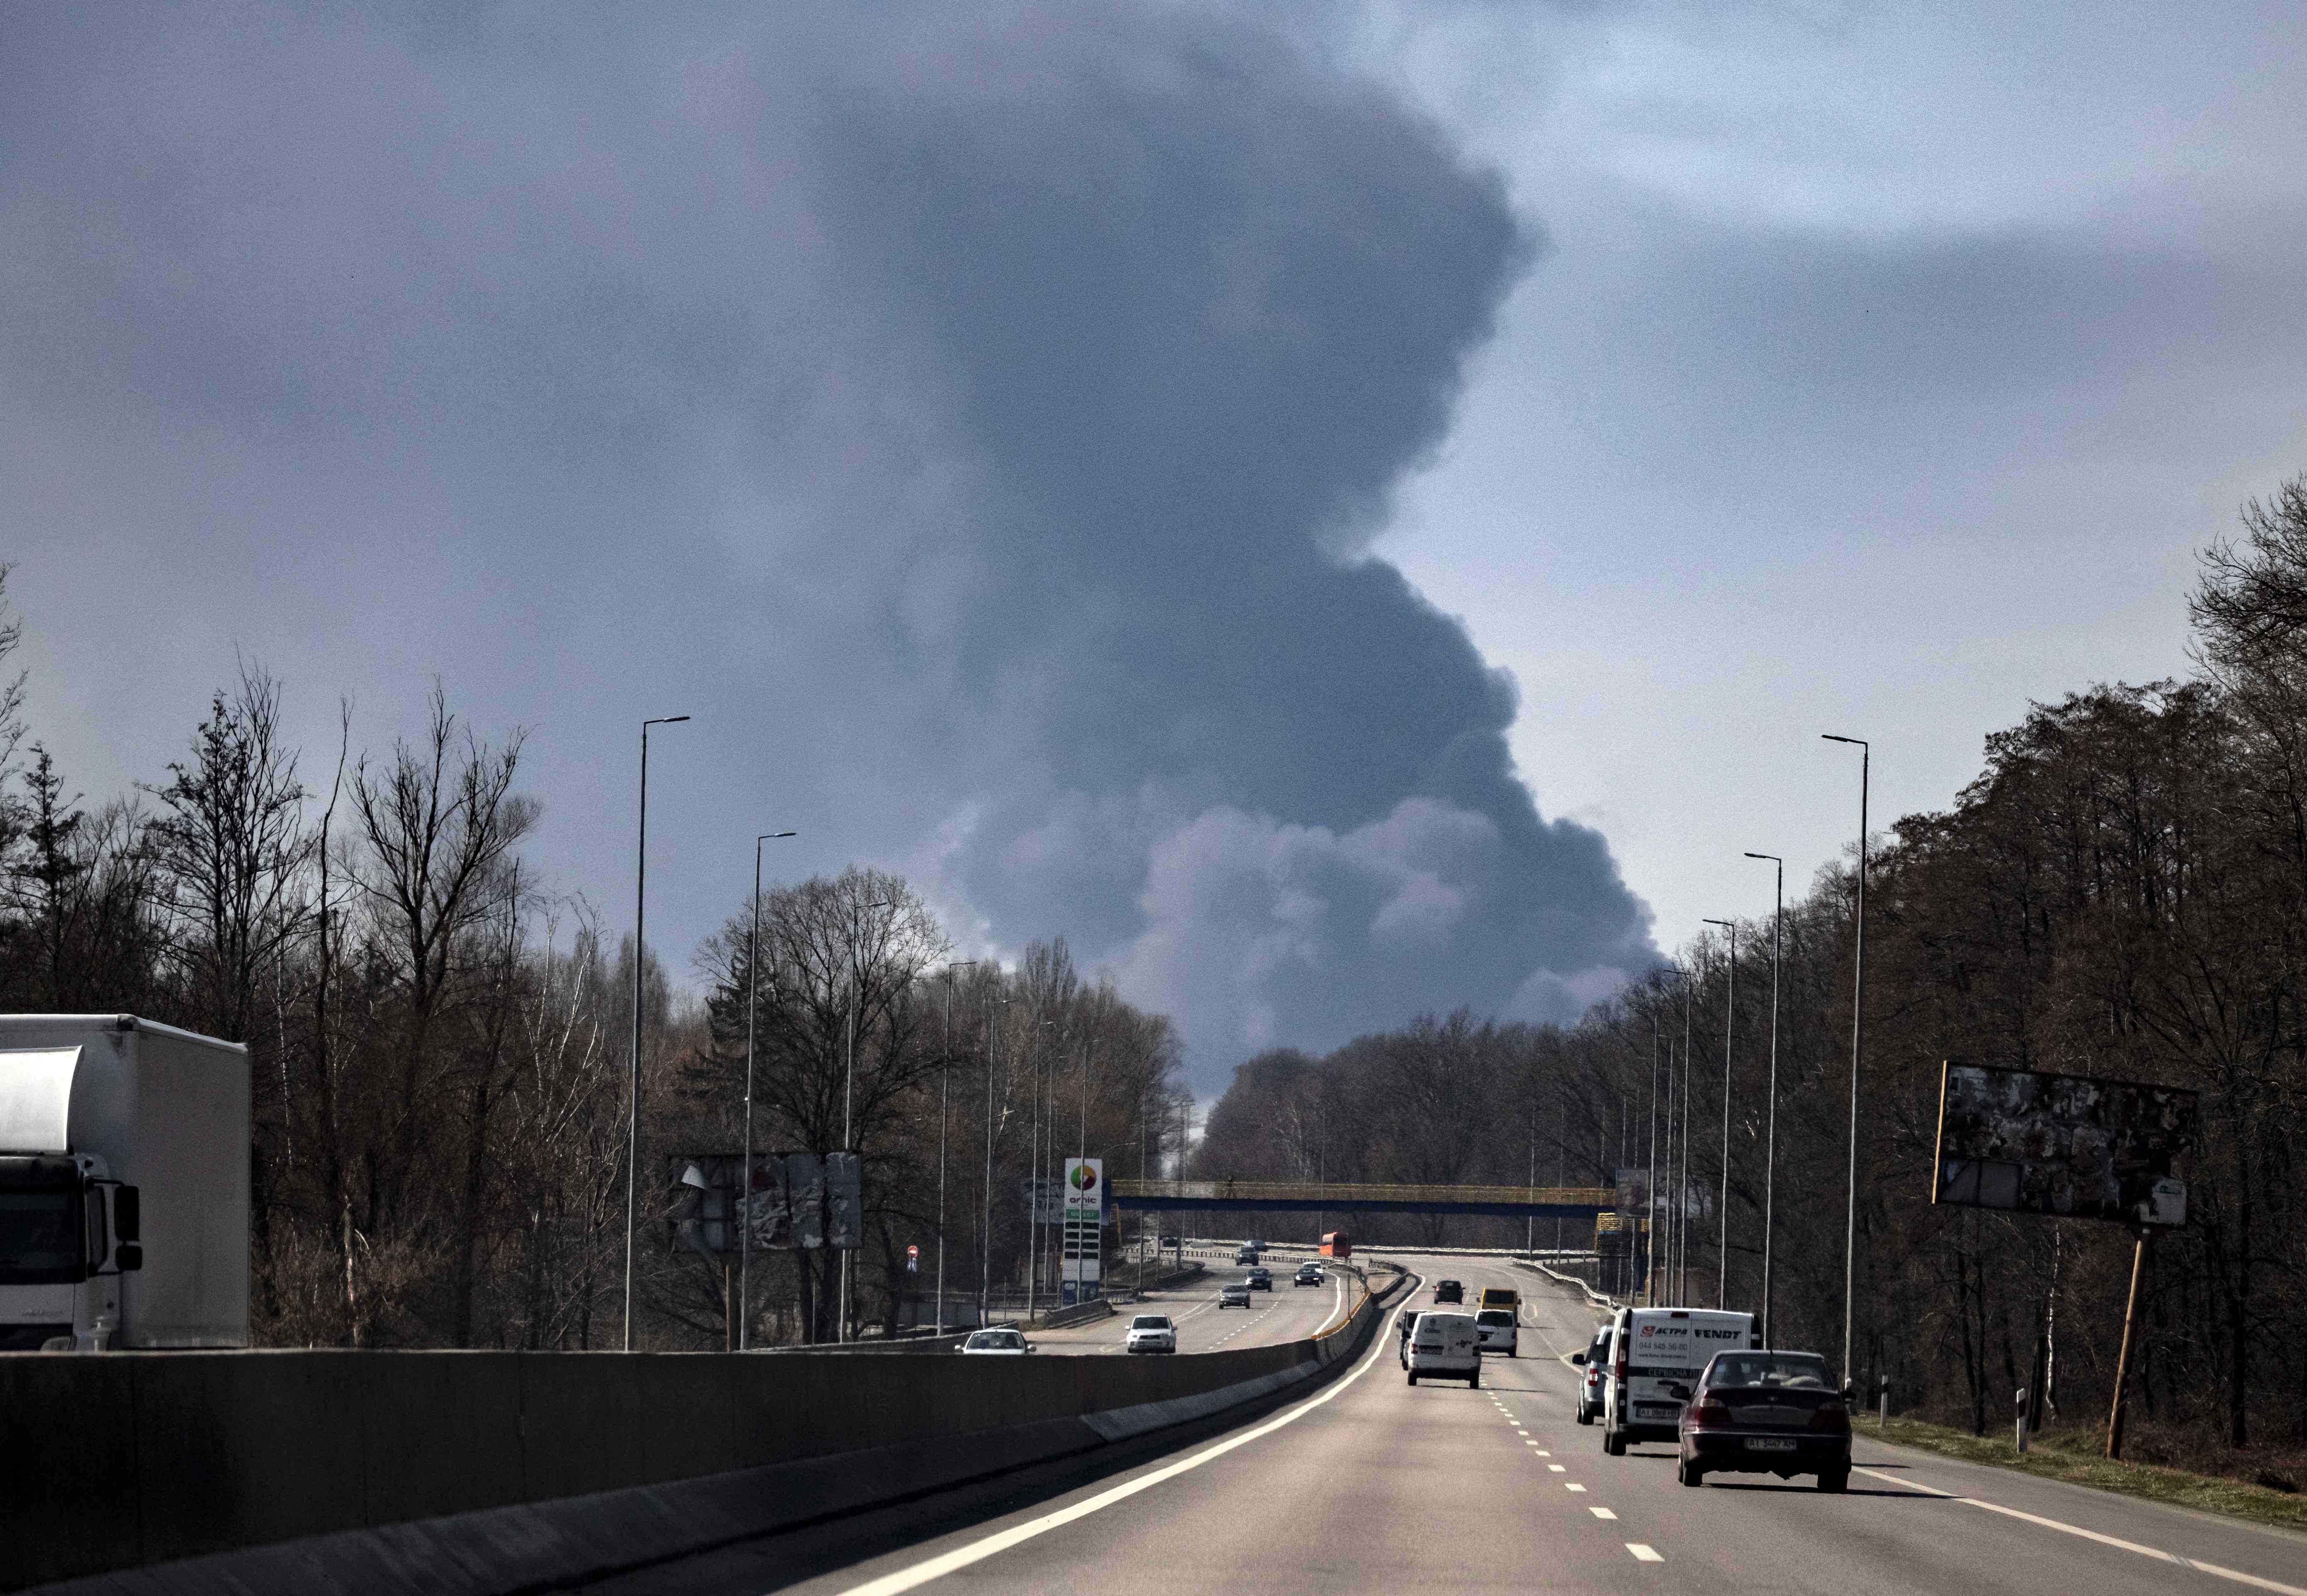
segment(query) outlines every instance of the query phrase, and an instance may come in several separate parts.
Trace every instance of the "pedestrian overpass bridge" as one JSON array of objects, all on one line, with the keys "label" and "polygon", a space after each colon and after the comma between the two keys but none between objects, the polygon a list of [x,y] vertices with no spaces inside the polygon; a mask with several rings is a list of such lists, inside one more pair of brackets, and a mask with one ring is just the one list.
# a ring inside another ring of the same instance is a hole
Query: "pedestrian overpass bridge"
[{"label": "pedestrian overpass bridge", "polygon": [[1615,1188],[1212,1181],[1115,1180],[1111,1182],[1111,1199],[1118,1209],[1145,1211],[1218,1211],[1256,1213],[1407,1213],[1533,1218],[1591,1219],[1617,1207]]}]

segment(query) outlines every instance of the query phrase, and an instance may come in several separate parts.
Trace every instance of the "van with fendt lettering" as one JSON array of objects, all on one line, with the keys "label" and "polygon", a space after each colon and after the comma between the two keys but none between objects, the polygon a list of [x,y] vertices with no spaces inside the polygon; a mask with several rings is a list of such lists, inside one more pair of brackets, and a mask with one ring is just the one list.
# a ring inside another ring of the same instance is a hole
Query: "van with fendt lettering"
[{"label": "van with fendt lettering", "polygon": [[1610,1365],[1603,1387],[1603,1449],[1610,1455],[1622,1455],[1630,1443],[1656,1440],[1679,1444],[1679,1421],[1703,1370],[1715,1353],[1760,1348],[1753,1314],[1723,1310],[1621,1308],[1612,1324]]}]

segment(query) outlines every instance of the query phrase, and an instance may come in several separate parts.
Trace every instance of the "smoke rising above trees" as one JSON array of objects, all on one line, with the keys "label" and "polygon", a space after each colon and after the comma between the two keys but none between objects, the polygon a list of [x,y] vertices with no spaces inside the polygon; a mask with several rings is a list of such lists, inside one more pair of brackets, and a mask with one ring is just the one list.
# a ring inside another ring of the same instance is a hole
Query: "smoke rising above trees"
[{"label": "smoke rising above trees", "polygon": [[[466,29],[283,8],[222,53],[191,16],[53,18],[16,38],[23,88],[0,112],[21,158],[0,181],[13,303],[0,372],[47,443],[25,501],[79,507],[26,557],[64,592],[163,592],[179,616],[232,614],[231,636],[295,679],[364,686],[347,665],[373,660],[372,704],[439,672],[487,722],[540,729],[524,760],[547,790],[590,794],[626,723],[677,697],[718,743],[659,798],[670,826],[716,836],[760,793],[776,793],[810,870],[873,858],[914,880],[972,948],[1009,952],[1059,934],[1134,1000],[1170,1014],[1207,1079],[1269,1040],[1331,1044],[1418,1006],[1466,1003],[1565,1019],[1652,955],[1646,917],[1594,830],[1541,815],[1505,747],[1515,687],[1371,547],[1399,482],[1434,453],[1502,299],[1543,249],[1539,228],[1429,121],[1259,19],[1170,7],[1014,4],[761,13],[508,11]],[[150,769],[176,738],[146,693],[194,640],[175,627],[117,629],[71,658],[105,757]],[[537,862],[607,900],[627,857],[621,807],[564,805]],[[691,947],[717,919],[714,872],[684,851],[660,861],[670,941]]]}]

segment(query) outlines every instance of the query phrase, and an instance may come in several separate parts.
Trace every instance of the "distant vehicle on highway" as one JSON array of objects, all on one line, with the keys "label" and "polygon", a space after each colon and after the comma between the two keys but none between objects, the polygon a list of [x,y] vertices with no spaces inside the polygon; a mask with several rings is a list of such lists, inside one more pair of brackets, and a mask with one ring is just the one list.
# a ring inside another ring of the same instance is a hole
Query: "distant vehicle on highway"
[{"label": "distant vehicle on highway", "polygon": [[1165,1234],[1158,1237],[1157,1245],[1160,1250],[1180,1250],[1182,1244],[1181,1236],[1175,1234]]},{"label": "distant vehicle on highway", "polygon": [[1846,1491],[1851,1464],[1851,1439],[1847,1395],[1833,1387],[1825,1358],[1816,1353],[1750,1350],[1717,1353],[1704,1367],[1693,1400],[1680,1421],[1678,1480],[1684,1486],[1699,1487],[1710,1472],[1772,1473],[1783,1478],[1814,1472],[1820,1491]]},{"label": "distant vehicle on highway", "polygon": [[1603,1387],[1608,1370],[1611,1328],[1608,1322],[1597,1329],[1593,1339],[1586,1352],[1572,1354],[1571,1362],[1582,1370],[1579,1395],[1574,1414],[1576,1423],[1591,1426],[1602,1411]]},{"label": "distant vehicle on highway", "polygon": [[1125,1348],[1128,1353],[1175,1353],[1177,1350],[1176,1330],[1172,1321],[1165,1315],[1137,1315],[1133,1318],[1127,1332]]},{"label": "distant vehicle on highway", "polygon": [[1400,1316],[1399,1324],[1398,1358],[1402,1367],[1407,1370],[1409,1344],[1414,1331],[1416,1321],[1421,1316],[1418,1310],[1405,1310]]},{"label": "distant vehicle on highway", "polygon": [[1293,1286],[1317,1285],[1325,1283],[1325,1277],[1319,1265],[1309,1261],[1299,1266],[1293,1278]]},{"label": "distant vehicle on highway", "polygon": [[1435,1299],[1436,1302],[1463,1303],[1463,1284],[1454,1279],[1445,1279],[1438,1282],[1435,1289]]},{"label": "distant vehicle on highway", "polygon": [[1274,1288],[1271,1271],[1261,1267],[1249,1268],[1247,1277],[1247,1283],[1251,1289],[1270,1291]]},{"label": "distant vehicle on highway", "polygon": [[1619,1456],[1632,1441],[1677,1440],[1683,1410],[1708,1360],[1719,1351],[1754,1349],[1759,1343],[1752,1314],[1715,1310],[1659,1308],[1619,1310],[1613,1322],[1611,1358],[1604,1385],[1603,1444],[1606,1454]]},{"label": "distant vehicle on highway", "polygon": [[1479,1350],[1485,1353],[1503,1351],[1511,1358],[1518,1357],[1518,1329],[1515,1312],[1510,1309],[1483,1308],[1476,1315]]},{"label": "distant vehicle on highway", "polygon": [[1247,1309],[1250,1307],[1250,1286],[1245,1283],[1235,1283],[1223,1285],[1219,1292],[1218,1307],[1221,1310],[1229,1307],[1238,1306]]},{"label": "distant vehicle on highway", "polygon": [[1480,1388],[1480,1353],[1475,1317],[1462,1312],[1420,1311],[1406,1348],[1407,1383],[1415,1387],[1422,1378],[1464,1378],[1471,1388]]},{"label": "distant vehicle on highway", "polygon": [[1519,1310],[1519,1294],[1514,1289],[1505,1287],[1486,1287],[1480,1293],[1478,1303],[1479,1308],[1484,1310],[1505,1310],[1510,1312]]},{"label": "distant vehicle on highway", "polygon": [[1234,1260],[1237,1265],[1256,1265],[1259,1259],[1259,1250],[1254,1243],[1243,1245],[1237,1250]]},{"label": "distant vehicle on highway", "polygon": [[1028,1342],[1022,1334],[1013,1329],[985,1329],[972,1334],[957,1350],[960,1353],[970,1355],[1024,1355],[1036,1351],[1035,1344]]}]

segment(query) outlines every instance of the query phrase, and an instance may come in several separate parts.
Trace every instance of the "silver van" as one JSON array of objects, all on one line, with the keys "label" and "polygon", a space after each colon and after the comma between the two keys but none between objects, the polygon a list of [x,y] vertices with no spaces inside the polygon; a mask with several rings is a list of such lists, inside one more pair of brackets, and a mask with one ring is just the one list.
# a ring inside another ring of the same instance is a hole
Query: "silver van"
[{"label": "silver van", "polygon": [[1421,1378],[1463,1378],[1471,1388],[1480,1388],[1480,1340],[1475,1319],[1471,1313],[1429,1310],[1419,1311],[1404,1351],[1408,1385],[1418,1386]]}]

